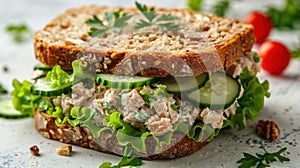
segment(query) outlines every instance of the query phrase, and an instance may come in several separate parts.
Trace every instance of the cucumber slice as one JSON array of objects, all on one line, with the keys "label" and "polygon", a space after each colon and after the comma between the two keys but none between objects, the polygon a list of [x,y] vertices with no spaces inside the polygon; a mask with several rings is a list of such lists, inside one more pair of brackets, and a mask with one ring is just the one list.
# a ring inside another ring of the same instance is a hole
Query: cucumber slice
[{"label": "cucumber slice", "polygon": [[8,99],[6,99],[0,100],[0,116],[1,118],[12,119],[17,119],[22,118],[29,117],[29,114],[23,114],[16,110],[13,106],[12,99],[10,98]]},{"label": "cucumber slice", "polygon": [[156,78],[152,77],[148,77],[130,76],[122,76],[111,74],[96,74],[96,82],[104,86],[107,86],[116,89],[131,89],[145,86],[149,86],[156,81]]},{"label": "cucumber slice", "polygon": [[31,92],[36,95],[43,96],[58,96],[62,95],[62,93],[66,94],[71,92],[72,91],[71,86],[72,88],[72,83],[71,83],[60,88],[53,88],[51,87],[51,83],[47,81],[45,77],[41,77],[43,78],[38,78],[34,83],[31,88]]},{"label": "cucumber slice", "polygon": [[208,79],[208,74],[206,73],[204,73],[199,76],[193,77],[195,76],[189,77],[170,77],[162,79],[159,83],[164,85],[168,87],[166,88],[168,92],[176,94],[180,94],[182,92],[186,92],[184,93],[190,92],[199,88],[203,86]]},{"label": "cucumber slice", "polygon": [[45,65],[40,64],[35,66],[34,65],[34,70],[38,70],[47,71],[47,72],[52,70],[52,67],[49,67]]},{"label": "cucumber slice", "polygon": [[199,89],[192,92],[186,95],[187,97],[190,101],[199,105],[199,107],[204,108],[208,107],[215,110],[220,109],[225,109],[231,105],[232,105],[239,95],[241,87],[238,81],[236,80],[232,77],[223,73],[212,73],[207,81],[204,86]]}]

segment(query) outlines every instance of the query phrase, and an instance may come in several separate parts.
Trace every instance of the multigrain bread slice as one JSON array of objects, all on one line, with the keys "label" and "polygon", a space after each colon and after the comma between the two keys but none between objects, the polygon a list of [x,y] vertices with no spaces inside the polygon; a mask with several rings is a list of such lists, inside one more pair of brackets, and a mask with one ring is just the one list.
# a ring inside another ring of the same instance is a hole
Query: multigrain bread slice
[{"label": "multigrain bread slice", "polygon": [[[250,25],[238,20],[214,16],[196,12],[186,9],[169,9],[157,8],[156,11],[163,13],[169,13],[181,19],[174,21],[184,29],[176,33],[160,31],[154,28],[138,32],[125,30],[118,33],[109,32],[102,37],[89,37],[88,32],[91,27],[85,22],[95,15],[102,19],[105,12],[117,11],[121,8],[111,7],[101,7],[93,5],[71,9],[58,16],[43,28],[43,30],[36,32],[34,43],[36,58],[46,65],[53,66],[57,64],[61,65],[64,70],[72,70],[71,64],[73,60],[80,59],[94,65],[90,69],[99,72],[124,74],[127,75],[134,75],[164,77],[170,74],[174,76],[197,76],[204,72],[208,72],[222,70],[230,66],[239,59],[242,54],[251,50],[254,42],[253,27]],[[123,9],[124,13],[132,14],[136,14],[137,18],[132,18],[128,21],[128,25],[132,25],[132,23],[141,18],[136,8],[128,8]]]},{"label": "multigrain bread slice", "polygon": [[[81,147],[92,149],[98,151],[121,156],[123,155],[123,151],[125,147],[120,145],[117,140],[116,135],[110,131],[106,131],[102,133],[100,137],[96,138],[92,138],[90,131],[84,127],[76,126],[74,127],[65,122],[62,126],[57,126],[55,123],[56,118],[50,116],[43,112],[36,110],[34,116],[35,124],[35,128],[45,137],[51,139],[58,140],[64,143],[72,144],[77,145]],[[209,143],[210,142],[205,141],[201,142],[197,142],[189,138],[183,134],[177,133],[172,136],[171,141],[169,145],[163,145],[161,152],[157,152],[157,145],[154,139],[150,137],[147,138],[146,143],[146,152],[141,152],[133,151],[133,155],[140,157],[147,160],[164,159],[171,159],[186,156],[194,153]]]}]

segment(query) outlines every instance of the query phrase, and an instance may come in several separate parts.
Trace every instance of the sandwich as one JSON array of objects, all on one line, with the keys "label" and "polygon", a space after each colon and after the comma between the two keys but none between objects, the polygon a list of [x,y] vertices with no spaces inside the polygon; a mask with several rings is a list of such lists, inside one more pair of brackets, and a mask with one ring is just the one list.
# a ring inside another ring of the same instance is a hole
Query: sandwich
[{"label": "sandwich", "polygon": [[258,116],[264,105],[264,98],[269,96],[267,81],[260,82],[256,75],[259,71],[259,57],[251,50],[254,42],[253,27],[238,20],[196,12],[186,9],[169,9],[150,7],[136,3],[136,8],[107,7],[92,5],[70,9],[55,18],[42,29],[36,32],[34,42],[35,57],[43,64],[35,67],[32,80],[21,82],[14,80],[13,103],[16,109],[22,112],[26,111],[32,113],[37,131],[42,135],[47,138],[111,154],[122,155],[126,147],[132,149],[134,155],[148,160],[177,158],[189,155],[202,148],[216,137],[221,129],[228,128],[234,128],[241,130],[245,128],[247,119],[253,120]]}]

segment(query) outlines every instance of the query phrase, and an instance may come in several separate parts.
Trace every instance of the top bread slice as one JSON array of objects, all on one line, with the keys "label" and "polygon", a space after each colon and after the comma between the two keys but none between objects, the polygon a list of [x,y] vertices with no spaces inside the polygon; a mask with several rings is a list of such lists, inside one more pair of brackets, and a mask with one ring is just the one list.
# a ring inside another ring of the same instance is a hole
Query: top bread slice
[{"label": "top bread slice", "polygon": [[119,32],[110,31],[102,36],[94,37],[90,37],[88,34],[91,26],[85,23],[95,15],[102,21],[105,13],[110,12],[117,11],[121,8],[115,7],[107,7],[92,5],[70,9],[60,15],[49,23],[41,30],[36,32],[34,42],[35,52],[36,58],[44,64],[52,67],[57,64],[67,71],[72,69],[71,62],[78,59],[90,64],[89,69],[98,72],[132,75],[164,77],[168,75],[179,76],[197,76],[204,72],[223,70],[230,66],[239,59],[243,53],[251,51],[254,41],[253,27],[239,20],[215,16],[197,12],[186,9],[170,9],[156,8],[158,15],[165,14],[172,14],[180,19],[173,21],[183,29],[177,32],[169,31],[163,31],[154,26],[140,30],[134,30],[134,25],[139,19],[144,19],[140,12],[135,8],[126,8],[122,10],[126,13],[134,16],[128,22],[128,26]]}]

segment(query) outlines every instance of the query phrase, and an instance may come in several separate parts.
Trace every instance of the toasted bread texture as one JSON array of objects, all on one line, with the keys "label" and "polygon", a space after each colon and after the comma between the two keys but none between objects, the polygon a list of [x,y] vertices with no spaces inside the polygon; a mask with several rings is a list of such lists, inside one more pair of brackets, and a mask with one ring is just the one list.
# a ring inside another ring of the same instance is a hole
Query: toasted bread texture
[{"label": "toasted bread texture", "polygon": [[[56,118],[51,117],[45,113],[37,110],[36,109],[34,117],[35,123],[35,127],[40,133],[42,135],[47,138],[61,141],[61,142],[75,145],[107,153],[114,154],[122,156],[123,154],[124,146],[121,146],[118,142],[115,134],[110,131],[105,131],[97,138],[93,138],[92,135],[87,128],[83,127],[76,126],[74,127],[66,123],[61,126],[57,126],[55,123]],[[142,152],[138,152],[134,150],[133,155],[140,157],[147,160],[164,159],[169,159],[181,157],[189,155],[197,151],[209,143],[207,141],[197,142],[187,137],[183,134],[178,133],[174,134],[169,145],[163,145],[162,149],[158,151],[157,149],[158,147],[154,139],[149,136],[146,140],[146,151]]]},{"label": "toasted bread texture", "polygon": [[71,62],[75,60],[79,59],[90,64],[89,69],[97,72],[121,74],[126,75],[134,75],[164,77],[168,75],[179,76],[197,76],[204,72],[208,72],[222,70],[230,66],[239,59],[243,52],[251,51],[254,42],[253,27],[250,25],[238,20],[210,15],[196,12],[186,9],[170,9],[156,8],[158,15],[171,14],[179,18],[173,22],[180,26],[182,30],[176,31],[164,31],[154,26],[138,30],[134,30],[134,26],[138,20],[146,20],[136,8],[124,8],[123,12],[133,16],[128,22],[128,26],[118,32],[108,31],[103,36],[91,37],[88,34],[91,26],[85,23],[95,15],[101,20],[105,22],[104,17],[104,13],[117,11],[121,8],[113,7],[103,7],[93,5],[70,9],[58,16],[49,23],[41,30],[36,32],[34,42],[35,54],[37,59],[46,65],[50,66],[59,65],[66,70],[72,70]]}]

